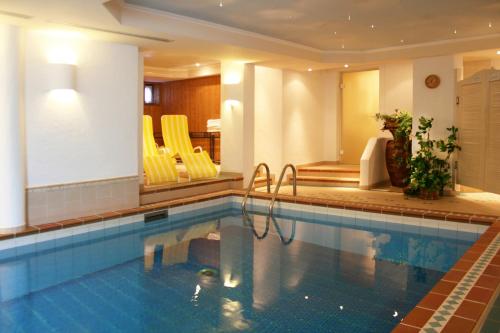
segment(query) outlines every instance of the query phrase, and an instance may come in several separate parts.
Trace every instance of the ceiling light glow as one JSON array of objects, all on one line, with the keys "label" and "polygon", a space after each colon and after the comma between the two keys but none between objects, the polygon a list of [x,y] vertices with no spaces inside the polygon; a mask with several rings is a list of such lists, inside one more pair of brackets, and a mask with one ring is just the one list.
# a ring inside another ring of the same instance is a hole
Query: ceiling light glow
[{"label": "ceiling light glow", "polygon": [[401,39],[400,42],[403,43],[406,41],[403,39]]},{"label": "ceiling light glow", "polygon": [[344,64],[344,68],[348,68],[350,66],[348,64]]},{"label": "ceiling light glow", "polygon": [[372,28],[370,29],[374,29],[375,27],[375,25],[373,23],[370,27]]},{"label": "ceiling light glow", "polygon": [[500,55],[500,50],[496,51],[496,54],[499,55]]},{"label": "ceiling light glow", "polygon": [[457,34],[457,30],[456,29],[452,32],[455,34]]},{"label": "ceiling light glow", "polygon": [[489,22],[488,25],[489,28],[492,28],[492,22]]},{"label": "ceiling light glow", "polygon": [[351,21],[351,15],[348,15],[348,21]]},{"label": "ceiling light glow", "polygon": [[221,0],[219,3],[219,7],[223,7],[223,3]]},{"label": "ceiling light glow", "polygon": [[311,72],[312,70],[312,68],[308,68],[308,70],[306,71]]},{"label": "ceiling light glow", "polygon": [[200,63],[196,63],[195,65],[196,67],[200,67]]}]

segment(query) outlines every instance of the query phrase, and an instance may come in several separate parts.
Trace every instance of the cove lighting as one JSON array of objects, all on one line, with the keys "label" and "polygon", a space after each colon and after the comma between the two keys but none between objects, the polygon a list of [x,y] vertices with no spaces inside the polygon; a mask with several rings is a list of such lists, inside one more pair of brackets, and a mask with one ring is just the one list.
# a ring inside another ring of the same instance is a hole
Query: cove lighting
[{"label": "cove lighting", "polygon": [[52,48],[47,51],[47,58],[49,63],[54,64],[76,64],[76,55],[74,51],[69,47],[65,46],[61,47]]}]

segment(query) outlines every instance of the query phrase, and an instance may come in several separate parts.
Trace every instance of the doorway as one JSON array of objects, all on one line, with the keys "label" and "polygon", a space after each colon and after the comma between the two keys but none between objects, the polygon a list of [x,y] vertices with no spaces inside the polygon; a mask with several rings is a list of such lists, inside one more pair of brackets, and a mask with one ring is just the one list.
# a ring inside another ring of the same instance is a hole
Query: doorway
[{"label": "doorway", "polygon": [[340,159],[341,163],[359,165],[361,156],[368,141],[372,137],[377,137],[380,132],[380,126],[376,120],[375,115],[379,110],[379,70],[367,70],[369,71],[351,72],[346,72],[342,74],[342,110],[341,133],[341,154]]}]

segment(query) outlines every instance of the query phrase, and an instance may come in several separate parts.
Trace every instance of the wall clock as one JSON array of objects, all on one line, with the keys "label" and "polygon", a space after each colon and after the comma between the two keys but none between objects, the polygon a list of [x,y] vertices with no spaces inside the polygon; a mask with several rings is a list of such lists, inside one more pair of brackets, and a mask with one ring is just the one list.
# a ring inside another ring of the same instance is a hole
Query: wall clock
[{"label": "wall clock", "polygon": [[437,88],[440,84],[440,78],[438,75],[432,74],[428,76],[427,76],[425,80],[425,86],[431,89]]}]

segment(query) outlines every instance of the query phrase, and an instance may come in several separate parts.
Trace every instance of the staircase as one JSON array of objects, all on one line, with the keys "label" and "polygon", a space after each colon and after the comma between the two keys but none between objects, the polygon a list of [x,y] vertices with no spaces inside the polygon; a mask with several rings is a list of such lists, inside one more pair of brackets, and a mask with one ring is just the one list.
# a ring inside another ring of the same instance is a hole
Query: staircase
[{"label": "staircase", "polygon": [[[358,188],[359,186],[360,172],[359,165],[333,164],[325,163],[325,164],[297,166],[297,186],[310,186],[333,187],[339,187]],[[292,177],[290,174],[287,179],[290,181]],[[264,186],[265,184],[265,176],[264,178]]]}]

